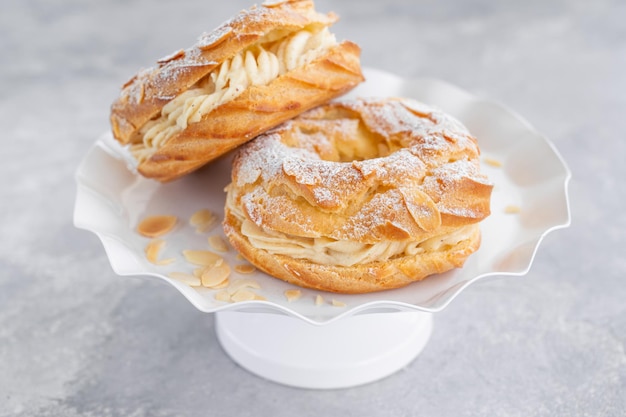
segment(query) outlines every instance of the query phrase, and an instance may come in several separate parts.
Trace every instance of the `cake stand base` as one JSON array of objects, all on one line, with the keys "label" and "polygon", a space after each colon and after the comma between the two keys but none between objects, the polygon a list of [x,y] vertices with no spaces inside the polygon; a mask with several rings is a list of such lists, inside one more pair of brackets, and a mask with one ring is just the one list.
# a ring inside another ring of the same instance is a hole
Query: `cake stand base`
[{"label": "cake stand base", "polygon": [[218,339],[226,353],[237,363],[245,369],[268,380],[294,387],[320,389],[346,388],[372,382],[390,375],[406,366],[422,351],[430,337],[432,330],[432,314],[421,312],[399,312],[357,315],[345,318],[324,325],[313,325],[297,318],[276,314],[237,312],[217,312],[215,316]]}]

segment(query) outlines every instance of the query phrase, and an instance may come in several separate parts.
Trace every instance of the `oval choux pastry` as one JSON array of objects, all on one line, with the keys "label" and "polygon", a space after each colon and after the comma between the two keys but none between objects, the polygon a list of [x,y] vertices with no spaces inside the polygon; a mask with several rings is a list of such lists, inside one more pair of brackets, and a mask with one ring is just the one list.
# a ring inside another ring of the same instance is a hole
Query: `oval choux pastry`
[{"label": "oval choux pastry", "polygon": [[112,104],[110,118],[113,135],[121,144],[128,147],[140,174],[163,182],[175,179],[190,172],[269,129],[305,111],[347,92],[363,80],[359,62],[360,48],[350,41],[338,42],[328,28],[337,20],[337,15],[316,13],[312,0],[286,0],[245,10],[213,31],[200,37],[196,44],[159,60],[155,66],[141,71],[124,85],[118,99]]}]

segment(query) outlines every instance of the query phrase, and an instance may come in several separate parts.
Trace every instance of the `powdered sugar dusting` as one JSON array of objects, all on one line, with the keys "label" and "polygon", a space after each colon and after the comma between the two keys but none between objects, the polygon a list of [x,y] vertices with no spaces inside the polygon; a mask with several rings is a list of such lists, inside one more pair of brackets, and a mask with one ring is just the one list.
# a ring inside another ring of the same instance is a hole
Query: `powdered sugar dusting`
[{"label": "powdered sugar dusting", "polygon": [[492,186],[486,176],[480,172],[478,160],[458,160],[434,169],[424,182],[424,188],[431,194],[438,196],[437,206],[441,213],[463,218],[474,219],[483,216],[483,210],[484,197],[490,195]]},{"label": "powdered sugar dusting", "polygon": [[459,160],[440,166],[432,171],[432,175],[442,180],[452,182],[461,180],[466,178],[475,181],[488,183],[487,177],[481,173],[477,160],[473,161],[465,160]]},{"label": "powdered sugar dusting", "polygon": [[381,181],[381,185],[389,186],[393,185],[397,182],[397,178],[405,178],[412,179],[418,184],[425,174],[426,165],[418,157],[414,155],[407,149],[402,149],[384,158],[377,158],[372,160],[358,161],[353,162],[353,165],[362,173],[364,177],[374,177]]},{"label": "powdered sugar dusting", "polygon": [[279,141],[280,137],[276,134],[267,134],[248,143],[248,145],[242,147],[235,161],[235,168],[233,171],[233,179],[238,187],[243,187],[249,184],[254,184],[260,177],[264,180],[275,177],[281,168],[281,160],[283,151]]},{"label": "powdered sugar dusting", "polygon": [[241,12],[230,20],[227,24],[235,26],[241,25],[243,23],[253,28],[258,25],[266,22],[273,12],[272,12],[271,8],[263,7],[258,7],[254,6],[249,9],[241,11]]},{"label": "powdered sugar dusting", "polygon": [[197,47],[201,50],[208,49],[215,46],[225,40],[233,31],[232,27],[228,25],[222,25],[213,31],[208,33],[203,33],[199,38],[197,42]]},{"label": "powdered sugar dusting", "polygon": [[429,119],[417,117],[406,109],[400,102],[392,101],[382,105],[375,105],[364,102],[360,107],[363,120],[369,129],[385,137],[389,138],[406,132],[412,136],[426,136],[433,124]]},{"label": "powdered sugar dusting", "polygon": [[284,196],[280,196],[272,197],[263,187],[257,187],[241,197],[241,201],[243,209],[249,219],[258,226],[262,228],[266,226],[264,219],[266,219],[269,212],[273,217],[276,213],[280,213],[276,220],[289,224],[292,231],[297,231],[299,236],[310,237],[315,236],[315,225],[311,218],[302,213],[293,201]]},{"label": "powdered sugar dusting", "polygon": [[[455,129],[456,122],[423,105],[405,106],[401,100],[360,99],[350,101],[344,100],[313,110],[250,142],[240,150],[236,159],[233,179],[240,189],[247,211],[254,221],[265,221],[264,227],[281,224],[269,211],[274,210],[282,219],[283,214],[299,224],[292,226],[308,236],[316,234],[334,239],[373,243],[383,240],[399,241],[431,238],[445,219],[439,213],[476,221],[488,215],[491,186],[480,170],[476,143],[464,128]],[[361,160],[325,160],[322,155],[338,157],[331,147],[346,146],[363,147],[368,155],[377,145],[381,141],[378,150],[384,154]],[[344,113],[331,110],[338,108],[352,110]],[[258,189],[265,190],[261,199]],[[363,133],[363,128],[372,133]]]},{"label": "powdered sugar dusting", "polygon": [[297,184],[309,186],[315,203],[323,207],[328,208],[340,206],[342,200],[354,193],[361,183],[363,176],[348,163],[338,163],[320,160],[307,160],[296,158],[286,158],[283,162],[283,172],[294,180]]}]

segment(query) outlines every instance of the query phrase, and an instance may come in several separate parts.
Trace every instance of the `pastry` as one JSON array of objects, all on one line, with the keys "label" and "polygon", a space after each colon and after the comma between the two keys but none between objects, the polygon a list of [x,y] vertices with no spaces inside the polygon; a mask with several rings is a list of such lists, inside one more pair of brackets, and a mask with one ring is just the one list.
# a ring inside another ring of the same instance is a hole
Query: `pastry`
[{"label": "pastry", "polygon": [[350,41],[337,42],[329,28],[338,18],[333,13],[322,14],[315,11],[311,0],[287,0],[245,10],[210,33],[201,36],[196,44],[159,60],[156,66],[141,71],[124,85],[118,99],[112,104],[110,117],[113,135],[122,145],[128,146],[140,175],[162,181],[169,181],[188,173],[282,122],[348,91],[363,80],[359,60],[360,48]]},{"label": "pastry", "polygon": [[341,293],[363,293],[401,287],[429,276],[462,266],[469,255],[478,249],[481,237],[479,223],[489,215],[492,186],[480,169],[478,144],[463,125],[452,117],[418,102],[402,98],[372,98],[334,101],[311,110],[258,137],[235,151],[231,182],[227,187],[224,230],[233,246],[255,266],[273,276],[300,286]]}]

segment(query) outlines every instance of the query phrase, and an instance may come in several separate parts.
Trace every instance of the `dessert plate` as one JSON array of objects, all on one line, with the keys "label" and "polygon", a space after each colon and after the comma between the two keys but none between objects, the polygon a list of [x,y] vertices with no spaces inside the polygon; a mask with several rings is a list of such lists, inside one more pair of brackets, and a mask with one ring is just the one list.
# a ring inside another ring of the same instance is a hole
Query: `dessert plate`
[{"label": "dessert plate", "polygon": [[[134,172],[128,155],[108,133],[99,138],[84,158],[76,173],[77,191],[73,221],[77,227],[95,233],[101,240],[113,269],[118,275],[137,275],[164,281],[172,286],[202,312],[234,311],[277,312],[297,317],[311,324],[326,324],[357,313],[384,311],[413,311],[436,312],[444,308],[469,285],[488,277],[524,275],[529,269],[541,241],[550,231],[569,226],[570,220],[567,187],[571,172],[551,142],[538,133],[522,118],[506,108],[491,101],[478,98],[445,82],[429,79],[406,80],[378,70],[368,69],[365,73],[367,81],[351,92],[350,97],[395,96],[410,97],[439,108],[459,119],[479,141],[483,160],[483,170],[494,184],[491,215],[481,224],[482,242],[480,249],[468,259],[463,268],[429,278],[400,289],[361,295],[344,295],[299,288],[258,272],[241,274],[233,270],[231,281],[254,282],[260,287],[251,289],[260,299],[240,302],[219,301],[214,297],[219,290],[192,287],[168,276],[173,272],[192,272],[195,266],[186,262],[181,252],[186,249],[211,250],[206,238],[213,235],[223,236],[220,225],[225,195],[223,190],[230,180],[230,154],[196,172],[174,182],[163,184],[143,178]],[[149,240],[136,232],[137,223],[147,215],[176,215],[179,221],[175,229],[163,238],[167,242],[160,258],[174,258],[174,263],[160,266],[149,263],[143,251]],[[188,222],[193,213],[207,208],[220,218],[211,230],[200,234]],[[232,249],[222,255],[232,267],[243,263]],[[284,291],[298,288],[302,294],[298,300],[288,300]]]}]

